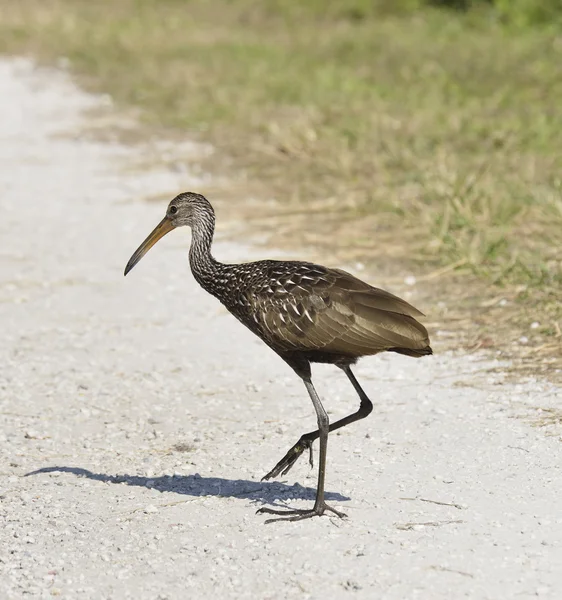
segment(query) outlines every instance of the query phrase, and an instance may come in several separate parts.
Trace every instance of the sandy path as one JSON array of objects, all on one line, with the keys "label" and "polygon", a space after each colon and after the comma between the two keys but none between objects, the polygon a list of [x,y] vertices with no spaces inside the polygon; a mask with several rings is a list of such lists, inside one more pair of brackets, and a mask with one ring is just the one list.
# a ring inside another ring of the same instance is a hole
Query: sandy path
[{"label": "sandy path", "polygon": [[[132,251],[162,216],[163,206],[136,200],[148,194],[203,188],[193,176],[157,171],[133,175],[126,168],[133,150],[91,142],[80,135],[85,110],[100,102],[76,90],[61,73],[34,70],[25,60],[0,61],[0,242],[0,365],[0,598],[29,597],[171,599],[196,598],[425,598],[562,598],[562,486],[560,431],[548,435],[517,416],[536,414],[536,408],[560,405],[562,391],[542,382],[507,385],[474,356],[461,359],[444,354],[420,361],[392,355],[363,361],[356,372],[375,402],[373,415],[330,439],[327,489],[332,502],[350,515],[346,522],[327,518],[265,526],[255,510],[264,503],[283,502],[301,506],[312,502],[315,476],[303,459],[283,481],[263,483],[259,479],[315,420],[305,389],[289,369],[194,283],[186,264],[187,229],[162,241],[125,280],[121,272]],[[351,388],[337,368],[317,368],[316,383],[334,419],[358,405]],[[250,257],[250,250],[218,241],[215,255],[226,261]]]}]

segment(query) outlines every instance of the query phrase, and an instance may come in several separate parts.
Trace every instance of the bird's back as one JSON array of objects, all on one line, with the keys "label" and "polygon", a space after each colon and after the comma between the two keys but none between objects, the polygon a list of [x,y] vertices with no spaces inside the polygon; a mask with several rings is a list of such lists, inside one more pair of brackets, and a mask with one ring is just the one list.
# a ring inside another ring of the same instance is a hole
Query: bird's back
[{"label": "bird's back", "polygon": [[258,262],[232,266],[236,289],[231,289],[221,300],[231,312],[275,350],[282,355],[301,353],[310,360],[322,362],[351,362],[362,356],[388,351],[417,356],[431,353],[427,331],[415,318],[423,314],[405,301],[381,289],[375,288],[342,270],[328,268],[311,263],[292,261],[258,261]]}]

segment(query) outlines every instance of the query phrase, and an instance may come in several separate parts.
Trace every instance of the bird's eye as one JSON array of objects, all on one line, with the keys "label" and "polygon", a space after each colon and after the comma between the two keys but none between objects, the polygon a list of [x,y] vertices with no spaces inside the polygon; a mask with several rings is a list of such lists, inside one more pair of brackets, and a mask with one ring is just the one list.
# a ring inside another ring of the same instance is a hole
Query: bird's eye
[{"label": "bird's eye", "polygon": [[171,206],[169,210],[170,213],[172,214],[176,214],[178,210],[176,206]]}]

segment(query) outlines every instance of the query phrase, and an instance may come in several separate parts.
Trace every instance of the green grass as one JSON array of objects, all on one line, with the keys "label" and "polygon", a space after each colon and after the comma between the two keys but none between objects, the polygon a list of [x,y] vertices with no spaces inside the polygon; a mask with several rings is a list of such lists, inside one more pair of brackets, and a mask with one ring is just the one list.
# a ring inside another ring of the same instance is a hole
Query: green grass
[{"label": "green grass", "polygon": [[[140,108],[144,122],[163,131],[183,132],[212,141],[232,167],[263,183],[282,204],[320,202],[356,225],[354,234],[339,240],[341,245],[385,246],[395,258],[422,261],[427,265],[455,265],[497,285],[520,286],[520,301],[544,311],[545,327],[561,318],[562,251],[562,46],[556,1],[476,2],[474,11],[437,10],[418,0],[375,1],[297,0],[97,0],[0,0],[0,52],[29,52],[46,62],[64,56],[88,88],[110,93],[120,106]],[[551,23],[543,27],[528,27],[530,22]]]}]

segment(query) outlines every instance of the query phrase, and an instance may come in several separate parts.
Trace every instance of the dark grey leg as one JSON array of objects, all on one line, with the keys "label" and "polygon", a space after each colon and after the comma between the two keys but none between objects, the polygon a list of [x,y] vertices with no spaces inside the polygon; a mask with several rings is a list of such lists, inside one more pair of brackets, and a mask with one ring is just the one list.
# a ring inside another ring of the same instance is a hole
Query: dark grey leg
[{"label": "dark grey leg", "polygon": [[296,509],[279,510],[263,508],[256,512],[281,515],[278,519],[267,519],[266,523],[274,522],[280,520],[297,521],[315,516],[319,516],[323,515],[325,511],[330,511],[340,517],[346,517],[344,514],[332,508],[325,503],[324,494],[327,447],[329,428],[329,419],[327,414],[314,387],[310,378],[303,380],[314,406],[316,412],[319,431],[320,443],[319,468],[316,498],[315,503],[313,508],[308,510]]},{"label": "dark grey leg", "polygon": [[[310,451],[309,460],[311,467],[313,466],[312,442],[320,436],[320,425],[319,429],[302,435],[298,442],[293,446],[271,471],[264,476],[261,480],[268,480],[277,476],[287,474],[297,460],[306,449]],[[356,412],[337,421],[329,426],[329,433],[349,424],[362,419],[369,415],[373,408],[372,403],[365,393],[356,379],[349,366],[341,367],[351,382],[359,396],[361,402],[359,408]]]}]

